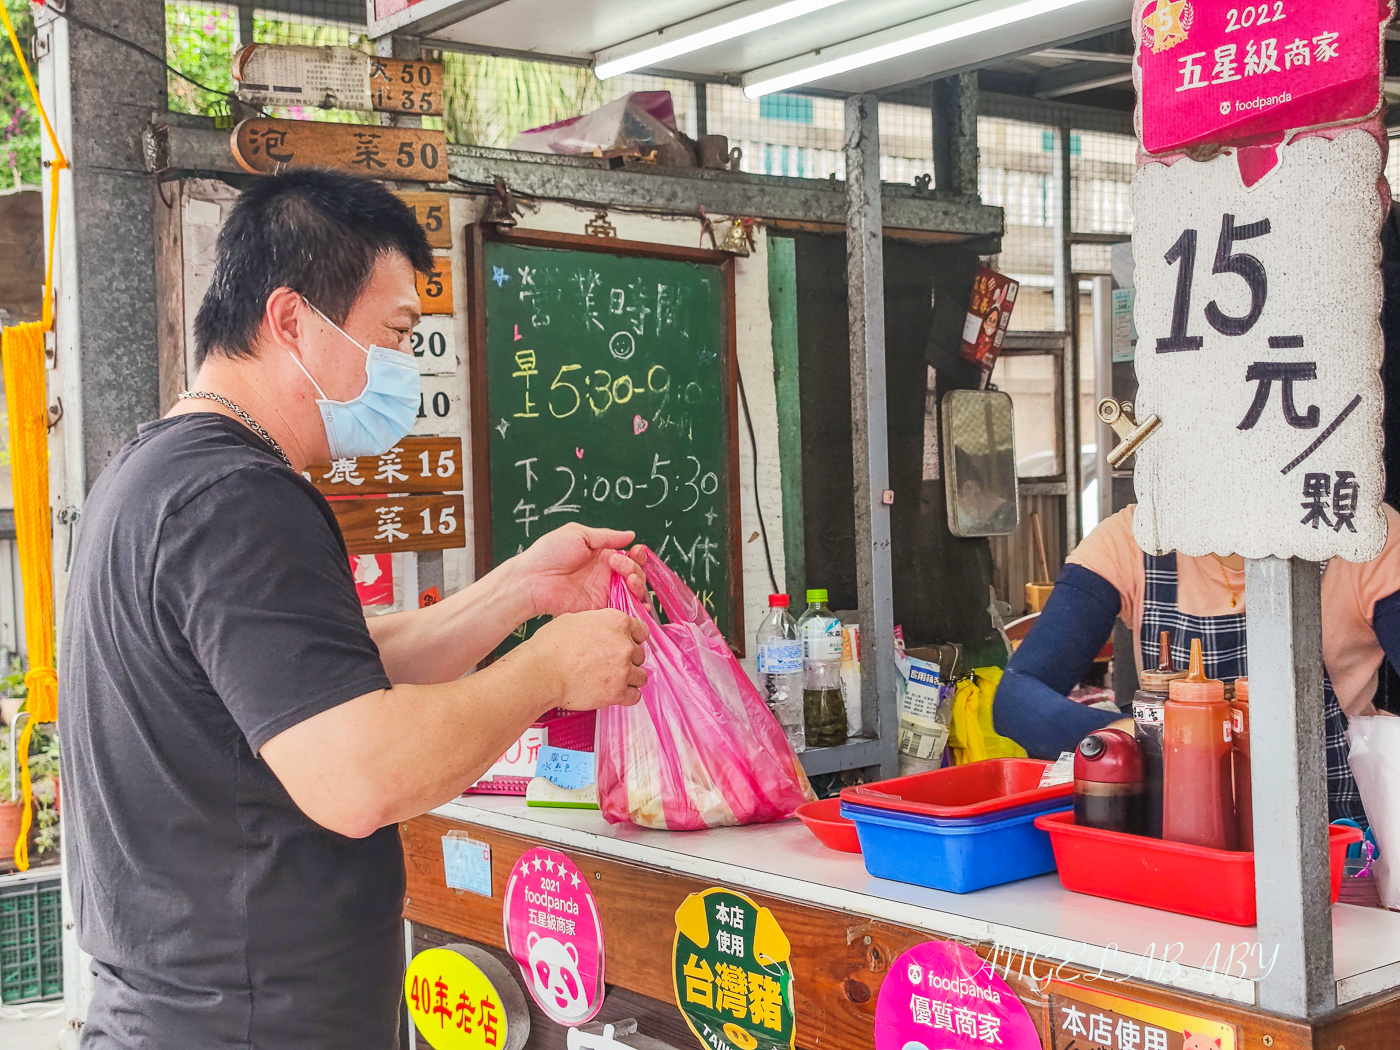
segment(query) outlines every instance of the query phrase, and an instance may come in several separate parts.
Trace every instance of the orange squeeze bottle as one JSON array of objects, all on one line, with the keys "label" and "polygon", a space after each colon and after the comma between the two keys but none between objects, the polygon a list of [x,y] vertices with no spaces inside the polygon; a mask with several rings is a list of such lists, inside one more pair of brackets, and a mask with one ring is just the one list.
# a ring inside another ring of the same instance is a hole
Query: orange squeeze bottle
[{"label": "orange squeeze bottle", "polygon": [[1224,682],[1204,676],[1201,641],[1193,638],[1188,676],[1170,683],[1168,700],[1165,704],[1163,839],[1216,849],[1233,850],[1236,845],[1236,819],[1233,795],[1231,709],[1224,696]]}]

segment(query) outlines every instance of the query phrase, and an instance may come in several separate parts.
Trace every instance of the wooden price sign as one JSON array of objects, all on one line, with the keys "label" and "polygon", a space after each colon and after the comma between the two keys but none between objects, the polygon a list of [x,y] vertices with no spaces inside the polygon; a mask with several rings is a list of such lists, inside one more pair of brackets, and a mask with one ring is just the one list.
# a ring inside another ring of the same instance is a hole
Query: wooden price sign
[{"label": "wooden price sign", "polygon": [[459,372],[461,364],[453,315],[433,314],[423,316],[411,335],[411,351],[423,376],[454,374]]},{"label": "wooden price sign", "polygon": [[421,311],[423,315],[443,314],[453,314],[454,305],[451,257],[446,255],[435,255],[434,260],[434,271],[429,275],[417,274],[416,278]]},{"label": "wooden price sign", "polygon": [[234,58],[233,73],[239,98],[254,106],[288,106],[388,112],[433,117],[443,112],[443,69],[441,63],[377,57],[351,47],[251,44],[242,48]]},{"label": "wooden price sign", "polygon": [[330,503],[350,554],[360,554],[448,549],[465,546],[464,502],[461,494],[447,495],[414,495],[332,499]]},{"label": "wooden price sign", "polygon": [[352,125],[253,117],[238,123],[231,135],[233,158],[252,174],[273,174],[292,166],[323,166],[351,172],[373,178],[425,182],[444,182],[447,177],[446,139],[442,131],[416,128]]},{"label": "wooden price sign", "polygon": [[430,245],[435,248],[450,249],[452,245],[449,221],[450,198],[446,193],[420,192],[400,192],[398,197],[414,211],[415,217],[427,236]]},{"label": "wooden price sign", "polygon": [[435,493],[459,491],[463,488],[462,441],[455,437],[410,437],[403,439],[383,455],[337,460],[308,467],[305,475],[323,495],[359,495],[369,493]]},{"label": "wooden price sign", "polygon": [[463,383],[457,374],[444,375],[423,375],[421,382],[420,406],[411,433],[419,436],[458,435],[463,432]]},{"label": "wooden price sign", "polygon": [[443,111],[443,63],[374,57],[369,59],[369,81],[373,109],[378,111],[425,116],[441,115]]}]

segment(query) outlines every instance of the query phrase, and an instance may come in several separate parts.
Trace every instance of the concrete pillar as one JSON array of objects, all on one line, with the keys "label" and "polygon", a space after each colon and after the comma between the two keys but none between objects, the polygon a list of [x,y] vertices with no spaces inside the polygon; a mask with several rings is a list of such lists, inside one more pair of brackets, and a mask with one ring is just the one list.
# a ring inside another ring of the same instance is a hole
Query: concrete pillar
[{"label": "concrete pillar", "polygon": [[[62,181],[55,261],[56,309],[50,400],[61,400],[64,414],[51,433],[51,497],[55,511],[55,592],[60,622],[71,529],[76,528],[85,494],[116,451],[133,435],[138,424],[158,416],[153,181],[144,164],[142,134],[152,112],[166,110],[166,70],[147,56],[73,24],[43,8],[36,8],[36,46],[40,91],[72,168]],[[163,0],[66,0],[68,13],[158,54],[165,53],[165,14]],[[69,894],[64,890],[65,1030],[61,1045],[75,1048],[92,990],[88,957],[77,947]]]},{"label": "concrete pillar", "polygon": [[[142,135],[153,111],[166,110],[166,70],[134,50],[40,10],[40,65],[50,111],[71,163],[56,256],[59,293],[56,322],[56,365],[50,388],[63,399],[64,415],[54,432],[64,451],[54,503],[81,508],[82,498],[113,455],[134,433],[138,424],[158,416],[153,181],[144,163]],[[70,14],[160,55],[165,50],[165,12],[162,0],[67,0]],[[67,538],[55,535],[56,548],[63,548]]]},{"label": "concrete pillar", "polygon": [[935,190],[972,200],[979,199],[978,171],[979,157],[977,122],[979,90],[976,72],[963,73],[931,82],[931,94]]}]

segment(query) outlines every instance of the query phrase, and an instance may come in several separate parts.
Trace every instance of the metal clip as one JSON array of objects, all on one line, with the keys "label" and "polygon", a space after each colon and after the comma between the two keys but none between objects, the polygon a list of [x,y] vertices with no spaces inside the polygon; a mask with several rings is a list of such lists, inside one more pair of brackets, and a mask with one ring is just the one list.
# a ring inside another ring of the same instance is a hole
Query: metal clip
[{"label": "metal clip", "polygon": [[47,429],[51,431],[58,422],[62,419],[64,412],[63,405],[60,397],[55,397],[55,403],[47,407],[47,414],[46,425]]},{"label": "metal clip", "polygon": [[1107,454],[1108,463],[1116,468],[1137,451],[1143,443],[1162,423],[1155,413],[1140,423],[1135,419],[1133,405],[1129,402],[1120,402],[1108,397],[1099,403],[1097,413],[1100,420],[1109,425],[1120,438],[1120,443]]}]

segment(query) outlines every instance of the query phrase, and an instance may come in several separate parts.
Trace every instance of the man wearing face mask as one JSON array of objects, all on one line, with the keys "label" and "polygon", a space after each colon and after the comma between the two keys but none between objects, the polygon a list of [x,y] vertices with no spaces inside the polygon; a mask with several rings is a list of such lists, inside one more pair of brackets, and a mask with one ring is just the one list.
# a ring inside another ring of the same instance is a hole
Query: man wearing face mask
[{"label": "man wearing face mask", "polygon": [[[640,622],[603,607],[613,572],[644,598],[641,560],[623,553],[631,534],[567,525],[436,606],[365,620],[359,607],[345,547],[328,504],[300,474],[312,462],[384,453],[408,432],[419,406],[419,380],[408,342],[420,314],[414,276],[431,268],[432,253],[410,210],[379,185],[347,175],[304,170],[261,180],[237,201],[219,238],[215,276],[195,322],[198,375],[166,418],[146,425],[113,459],[88,496],[64,608],[61,718],[65,828],[79,942],[93,957],[94,993],[82,1035],[83,1048],[173,1050],[197,1047],[388,1050],[398,1045],[404,875],[397,823],[459,795],[538,717],[551,708],[587,709],[638,701],[647,630]],[[516,626],[541,613],[555,618],[507,657],[468,675]]]}]

